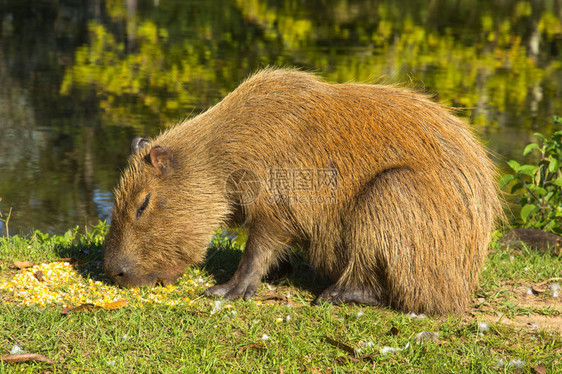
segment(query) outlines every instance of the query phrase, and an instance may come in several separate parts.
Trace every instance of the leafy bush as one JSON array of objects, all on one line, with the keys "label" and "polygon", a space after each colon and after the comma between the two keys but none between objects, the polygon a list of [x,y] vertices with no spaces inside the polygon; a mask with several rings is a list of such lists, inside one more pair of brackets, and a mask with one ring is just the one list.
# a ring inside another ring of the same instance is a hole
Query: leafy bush
[{"label": "leafy bush", "polygon": [[[526,156],[532,152],[539,155],[538,161],[534,164],[528,164],[522,165],[513,159],[507,163],[515,174],[505,174],[500,181],[500,187],[510,194],[516,194],[521,207],[520,219],[515,222],[522,227],[535,228],[562,234],[562,130],[557,130],[549,139],[540,133],[535,133],[536,142],[527,144],[522,155]],[[558,125],[562,124],[562,117],[554,116],[554,122]]]}]

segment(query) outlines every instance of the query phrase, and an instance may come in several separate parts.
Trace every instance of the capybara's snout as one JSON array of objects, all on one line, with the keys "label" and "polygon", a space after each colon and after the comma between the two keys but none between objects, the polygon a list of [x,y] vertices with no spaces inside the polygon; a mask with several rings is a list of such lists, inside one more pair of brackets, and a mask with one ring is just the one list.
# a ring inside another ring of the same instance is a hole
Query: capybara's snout
[{"label": "capybara's snout", "polygon": [[124,287],[131,287],[149,284],[146,280],[142,281],[138,275],[139,271],[135,261],[124,255],[122,255],[117,258],[108,259],[107,255],[104,259],[104,270],[109,277],[117,284]]},{"label": "capybara's snout", "polygon": [[122,287],[131,288],[145,286],[152,286],[158,284],[166,285],[174,283],[184,272],[184,268],[172,269],[168,269],[160,271],[147,271],[140,266],[134,259],[125,255],[122,255],[117,258],[113,258],[109,259],[109,257],[104,258],[104,270],[114,283]]}]

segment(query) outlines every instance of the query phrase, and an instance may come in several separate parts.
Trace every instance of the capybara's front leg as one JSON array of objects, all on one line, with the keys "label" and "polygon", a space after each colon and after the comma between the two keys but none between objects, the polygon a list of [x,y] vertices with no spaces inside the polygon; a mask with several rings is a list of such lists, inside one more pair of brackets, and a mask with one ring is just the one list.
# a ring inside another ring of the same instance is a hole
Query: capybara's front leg
[{"label": "capybara's front leg", "polygon": [[260,283],[263,276],[266,275],[272,264],[275,264],[280,254],[286,246],[286,242],[281,240],[282,236],[276,235],[266,231],[261,226],[250,230],[248,240],[239,265],[233,277],[226,283],[208,288],[203,295],[208,296],[216,296],[231,300],[239,298],[249,299],[255,294],[256,290]]}]

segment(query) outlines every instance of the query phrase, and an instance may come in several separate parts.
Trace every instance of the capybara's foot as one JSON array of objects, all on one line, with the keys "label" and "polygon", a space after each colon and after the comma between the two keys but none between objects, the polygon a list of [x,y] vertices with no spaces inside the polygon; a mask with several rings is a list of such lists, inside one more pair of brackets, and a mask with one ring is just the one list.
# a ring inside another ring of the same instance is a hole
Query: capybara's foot
[{"label": "capybara's foot", "polygon": [[250,299],[255,293],[258,285],[257,283],[240,281],[242,282],[232,282],[232,280],[228,282],[220,285],[216,285],[205,290],[204,295],[207,296],[215,296],[224,298],[230,300],[238,299],[239,298],[243,298],[246,300]]},{"label": "capybara's foot", "polygon": [[336,285],[332,285],[325,290],[314,300],[313,304],[318,304],[321,302],[326,302],[334,304],[355,303],[369,305],[381,305],[381,300],[375,296],[374,292],[370,290],[358,289],[348,289]]}]

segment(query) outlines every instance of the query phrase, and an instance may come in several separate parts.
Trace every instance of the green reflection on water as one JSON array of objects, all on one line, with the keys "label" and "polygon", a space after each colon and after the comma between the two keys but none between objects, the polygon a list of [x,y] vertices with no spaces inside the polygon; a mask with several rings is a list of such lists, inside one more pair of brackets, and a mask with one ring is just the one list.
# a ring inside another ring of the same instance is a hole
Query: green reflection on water
[{"label": "green reflection on water", "polygon": [[5,120],[0,121],[0,194],[3,198],[1,210],[14,205],[13,225],[22,229],[33,227],[60,232],[85,220],[94,221],[110,203],[108,195],[124,164],[131,136],[156,134],[168,125],[198,113],[219,101],[253,71],[268,65],[293,66],[315,71],[331,82],[355,81],[402,84],[417,88],[454,107],[476,127],[487,144],[499,154],[498,159],[521,158],[520,153],[534,131],[552,132],[552,114],[562,114],[562,3],[558,1],[411,1],[269,1],[247,0],[189,1],[101,1],[84,6],[62,1],[11,1],[0,7],[0,113]]}]

